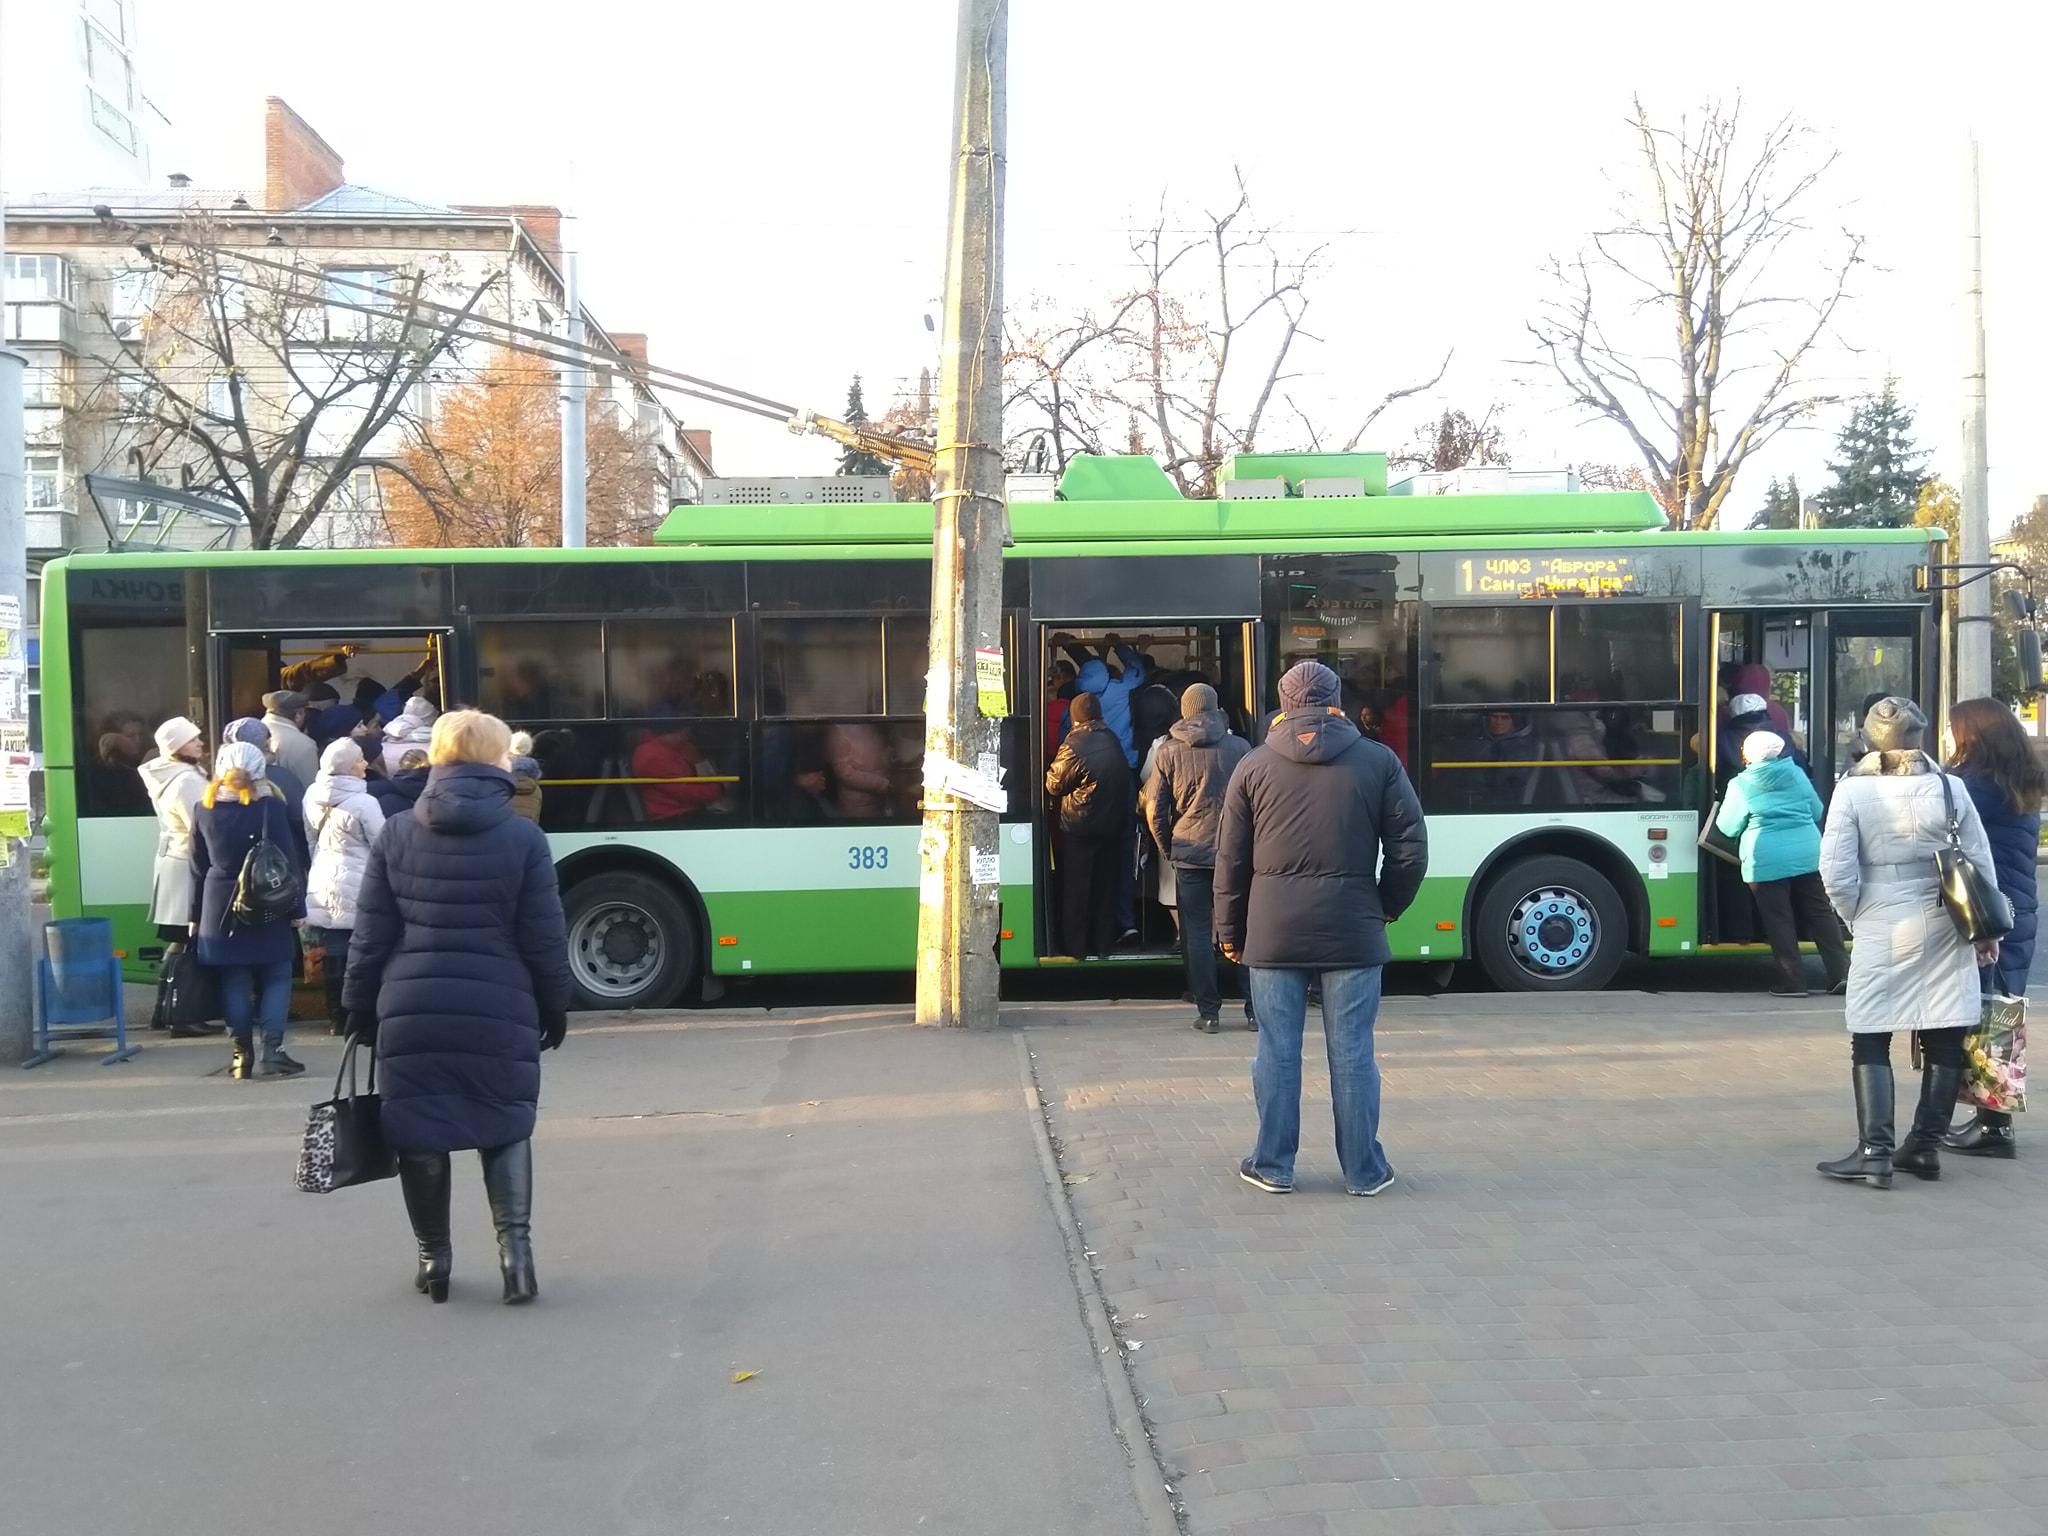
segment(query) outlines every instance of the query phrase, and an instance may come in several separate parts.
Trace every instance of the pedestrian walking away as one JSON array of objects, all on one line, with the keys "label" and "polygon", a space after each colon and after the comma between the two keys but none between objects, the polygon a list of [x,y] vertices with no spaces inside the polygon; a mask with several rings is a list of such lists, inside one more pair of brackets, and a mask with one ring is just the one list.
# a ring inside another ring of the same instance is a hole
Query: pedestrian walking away
[{"label": "pedestrian walking away", "polygon": [[[1995,961],[1978,973],[1986,994],[2025,999],[2038,925],[2037,859],[2040,845],[2040,810],[2048,778],[2012,711],[1995,699],[1974,699],[1956,704],[1948,716],[1953,749],[1948,765],[1967,788],[1992,850],[1997,885],[2013,908],[2014,928],[2000,940]],[[1952,1132],[1943,1145],[1961,1154],[2010,1159],[2017,1154],[2011,1114],[1977,1108],[1969,1120]]]},{"label": "pedestrian walking away", "polygon": [[1071,701],[1069,734],[1048,767],[1045,782],[1047,798],[1058,807],[1062,935],[1066,954],[1076,959],[1107,953],[1115,942],[1119,859],[1125,848],[1130,816],[1132,775],[1119,742],[1104,723],[1100,699],[1084,691]]},{"label": "pedestrian walking away", "polygon": [[381,1063],[382,1129],[399,1162],[399,1179],[417,1250],[416,1289],[437,1302],[447,1299],[452,1262],[450,1153],[476,1149],[498,1238],[504,1301],[523,1304],[538,1295],[530,1232],[532,1196],[531,1142],[540,1088],[540,1052],[562,1044],[571,987],[564,919],[552,856],[540,828],[514,814],[509,728],[496,716],[461,709],[436,718],[431,731],[429,780],[414,807],[393,817],[373,847],[360,884],[343,1001],[352,1029],[375,1040]]},{"label": "pedestrian walking away", "polygon": [[1427,841],[1422,809],[1394,753],[1366,738],[1339,706],[1340,679],[1320,662],[1302,661],[1280,678],[1281,712],[1261,745],[1239,763],[1227,786],[1216,848],[1214,890],[1217,936],[1224,956],[1249,966],[1259,1033],[1252,1074],[1259,1126],[1254,1151],[1238,1165],[1241,1178],[1262,1190],[1283,1194],[1293,1187],[1300,1123],[1301,1054],[1309,985],[1320,981],[1338,1154],[1347,1193],[1374,1196],[1395,1178],[1379,1139],[1381,1082],[1372,1044],[1384,966],[1391,956],[1383,929],[1413,902],[1427,868]]},{"label": "pedestrian walking away", "polygon": [[225,742],[216,756],[215,773],[192,820],[192,929],[198,961],[216,972],[231,1043],[230,1078],[295,1076],[305,1068],[284,1051],[296,927],[305,919],[304,874],[284,797],[267,779],[268,759],[255,743]]},{"label": "pedestrian walking away", "polygon": [[[1891,695],[1870,709],[1863,726],[1871,750],[1836,787],[1823,833],[1820,871],[1829,899],[1849,924],[1853,941],[1846,1004],[1858,1129],[1858,1146],[1845,1157],[1816,1165],[1823,1175],[1889,1188],[1895,1169],[1930,1180],[1940,1177],[1938,1147],[1949,1129],[1961,1082],[1963,1037],[1982,1016],[1978,965],[1996,961],[1997,941],[1973,946],[1959,934],[1940,898],[1934,854],[1948,845],[1949,803],[1955,806],[1963,852],[1983,871],[1994,866],[1982,821],[1963,783],[1943,773],[1924,749],[1928,721],[1916,703]],[[1919,1099],[1907,1136],[1894,1144],[1894,1076],[1889,1054],[1892,1034],[1917,1030],[1924,1064]]]},{"label": "pedestrian walking away", "polygon": [[1829,993],[1845,991],[1849,962],[1839,919],[1830,905],[1818,873],[1824,807],[1810,780],[1795,760],[1786,754],[1787,741],[1773,730],[1750,732],[1740,747],[1744,768],[1729,784],[1716,823],[1723,835],[1739,839],[1743,877],[1754,895],[1779,973],[1772,995],[1798,997],[1808,995],[1798,940],[1802,928],[1822,954]]},{"label": "pedestrian walking away", "polygon": [[[1181,926],[1184,966],[1196,1007],[1195,1028],[1212,1033],[1219,1030],[1221,1006],[1213,909],[1216,845],[1226,789],[1236,767],[1252,750],[1249,743],[1229,732],[1213,686],[1198,682],[1185,688],[1179,700],[1179,716],[1158,745],[1152,780],[1145,787],[1143,803],[1147,826],[1164,859],[1171,865]],[[1244,1014],[1249,1025],[1256,1014],[1248,997]]]},{"label": "pedestrian walking away", "polygon": [[331,742],[321,755],[319,772],[305,796],[304,813],[312,855],[308,873],[306,898],[308,931],[321,953],[323,983],[332,1033],[338,1036],[349,1033],[342,992],[362,876],[387,817],[366,786],[364,753],[356,742],[346,737]]}]

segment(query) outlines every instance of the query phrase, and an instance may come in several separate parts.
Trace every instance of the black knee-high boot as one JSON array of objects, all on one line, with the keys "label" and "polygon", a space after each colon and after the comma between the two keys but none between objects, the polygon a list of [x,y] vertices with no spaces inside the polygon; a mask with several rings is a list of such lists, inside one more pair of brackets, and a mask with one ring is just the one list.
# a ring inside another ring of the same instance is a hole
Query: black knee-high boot
[{"label": "black knee-high boot", "polygon": [[399,1180],[417,1245],[418,1259],[415,1287],[438,1304],[447,1300],[452,1261],[450,1218],[452,1173],[448,1154],[402,1154],[398,1159]]},{"label": "black knee-high boot", "polygon": [[1937,1063],[1924,1061],[1920,1098],[1912,1127],[1893,1155],[1893,1168],[1933,1181],[1940,1177],[1939,1149],[1948,1130],[1960,1088],[1962,1073],[1960,1066]]},{"label": "black knee-high boot", "polygon": [[1847,1180],[1861,1180],[1879,1188],[1889,1188],[1892,1180],[1894,1135],[1894,1080],[1890,1061],[1853,1064],[1852,1073],[1859,1125],[1859,1144],[1852,1153],[1840,1159],[1818,1163],[1817,1170],[1830,1177]]},{"label": "black knee-high boot", "polygon": [[537,1282],[530,1240],[532,1192],[532,1169],[530,1139],[495,1148],[480,1149],[485,1185],[498,1236],[504,1285],[504,1301],[509,1304],[525,1303],[537,1297]]}]

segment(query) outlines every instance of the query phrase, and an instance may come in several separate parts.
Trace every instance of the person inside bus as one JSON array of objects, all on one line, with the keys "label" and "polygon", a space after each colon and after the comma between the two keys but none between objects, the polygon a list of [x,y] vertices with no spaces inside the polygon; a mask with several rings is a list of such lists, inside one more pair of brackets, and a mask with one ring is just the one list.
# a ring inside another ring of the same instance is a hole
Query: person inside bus
[{"label": "person inside bus", "polygon": [[1046,752],[1048,759],[1056,753],[1068,730],[1068,715],[1071,699],[1078,690],[1076,665],[1070,660],[1056,657],[1048,668],[1045,719]]},{"label": "person inside bus", "polygon": [[1806,757],[1786,725],[1782,730],[1776,722],[1785,714],[1763,695],[1745,691],[1730,698],[1728,717],[1722,722],[1717,743],[1716,784],[1721,791],[1743,770],[1742,743],[1751,734],[1763,730],[1780,735],[1787,743],[1785,755],[1804,772],[1809,771]]},{"label": "person inside bus", "polygon": [[145,724],[140,716],[123,712],[110,717],[107,728],[98,736],[88,773],[91,789],[90,803],[94,813],[104,815],[149,815],[152,811],[150,796],[138,774],[144,760]]},{"label": "person inside bus", "polygon": [[1107,953],[1116,938],[1118,875],[1114,865],[1123,861],[1132,827],[1133,777],[1120,746],[1103,721],[1101,702],[1094,693],[1082,692],[1073,699],[1070,713],[1072,727],[1046,772],[1045,794],[1056,810],[1060,834],[1061,928],[1064,953],[1076,959]]},{"label": "person inside bus", "polygon": [[1529,715],[1502,709],[1487,710],[1481,720],[1481,735],[1473,750],[1476,757],[1503,765],[1478,772],[1472,802],[1477,807],[1531,804],[1535,796],[1543,750]]},{"label": "person inside bus", "polygon": [[[1081,664],[1076,678],[1079,691],[1098,698],[1103,724],[1120,746],[1129,771],[1126,780],[1129,801],[1122,822],[1124,845],[1116,861],[1115,916],[1119,933],[1125,941],[1136,938],[1137,829],[1135,776],[1141,762],[1132,712],[1133,695],[1145,684],[1150,672],[1142,650],[1152,643],[1150,636],[1140,636],[1136,647],[1122,643],[1118,634],[1109,634],[1102,644],[1102,654]],[[1106,660],[1113,657],[1120,663],[1120,670],[1112,676]]]},{"label": "person inside bus", "polygon": [[704,758],[686,726],[678,723],[649,734],[634,747],[630,762],[632,777],[657,781],[639,785],[639,798],[648,822],[670,822],[702,812],[723,808],[724,785],[702,781],[716,775],[716,767]]},{"label": "person inside bus", "polygon": [[840,820],[880,820],[888,816],[892,784],[890,752],[882,728],[870,722],[835,722],[824,729],[823,748]]}]

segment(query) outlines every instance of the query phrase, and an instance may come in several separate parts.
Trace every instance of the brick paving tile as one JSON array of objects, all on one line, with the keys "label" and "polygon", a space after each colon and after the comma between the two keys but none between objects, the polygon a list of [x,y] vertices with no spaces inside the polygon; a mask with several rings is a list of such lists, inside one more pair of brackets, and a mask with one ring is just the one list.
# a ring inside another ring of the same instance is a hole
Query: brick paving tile
[{"label": "brick paving tile", "polygon": [[1386,1142],[1400,1181],[1370,1202],[1343,1197],[1329,1142],[1327,1080],[1309,1071],[1297,1191],[1282,1199],[1249,1189],[1234,1174],[1252,1133],[1248,1036],[1201,1037],[1179,1027],[1176,1007],[1036,1008],[1022,1014],[1062,1166],[1092,1176],[1068,1189],[1101,1289],[1124,1336],[1145,1344],[1127,1362],[1191,1531],[1226,1536],[1453,1536],[1623,1530],[1658,1536],[1744,1531],[1862,1536],[2048,1534],[2048,1311],[2023,1287],[1959,1299],[1952,1284],[1964,1222],[1975,1273],[2030,1276],[2048,1271],[2048,1221],[1971,1218],[2042,1210],[2048,1153],[2003,1165],[1951,1159],[1938,1185],[1903,1180],[1890,1193],[1831,1185],[1810,1171],[1854,1136],[1837,1004],[1720,994],[1393,998],[1380,1019]]}]

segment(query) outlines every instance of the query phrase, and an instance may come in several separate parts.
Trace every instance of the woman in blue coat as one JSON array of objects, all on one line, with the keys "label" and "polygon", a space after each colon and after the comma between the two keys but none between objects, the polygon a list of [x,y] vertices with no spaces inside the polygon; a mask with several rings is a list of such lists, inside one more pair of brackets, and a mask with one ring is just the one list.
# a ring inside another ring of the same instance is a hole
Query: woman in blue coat
[{"label": "woman in blue coat", "polygon": [[552,856],[540,828],[514,815],[508,727],[498,717],[464,709],[439,716],[432,730],[428,781],[413,808],[389,819],[364,872],[342,1001],[352,1028],[378,1042],[383,1133],[399,1159],[400,1182],[419,1250],[415,1287],[438,1303],[447,1297],[452,1255],[450,1236],[451,1151],[477,1149],[498,1237],[506,1303],[528,1302],[538,1293],[530,1240],[532,1173],[530,1145],[540,1084],[539,1051],[561,1045],[571,984],[564,921]]},{"label": "woman in blue coat", "polygon": [[1716,825],[1725,836],[1739,838],[1743,878],[1752,892],[1780,974],[1772,996],[1807,996],[1803,964],[1798,948],[1799,930],[1803,925],[1822,954],[1829,992],[1842,991],[1850,967],[1840,924],[1826,896],[1819,874],[1823,805],[1797,758],[1786,755],[1787,741],[1774,731],[1758,730],[1743,737],[1740,750],[1744,768],[1727,786]]},{"label": "woman in blue coat", "polygon": [[[196,959],[216,973],[232,1046],[230,1074],[233,1079],[297,1075],[305,1068],[283,1051],[297,929],[304,921],[304,869],[284,796],[267,778],[267,755],[254,744],[230,741],[219,748],[215,775],[194,811],[191,865]],[[231,912],[236,886],[250,852],[266,837],[296,868],[296,903],[287,914],[255,926],[239,922]],[[262,1034],[261,1058],[253,1056],[253,1033]]]},{"label": "woman in blue coat", "polygon": [[[2014,928],[1999,941],[1997,960],[1979,971],[1985,991],[2024,999],[2036,937],[2038,903],[2036,862],[2040,841],[2040,807],[2048,786],[2048,778],[2011,710],[1993,698],[1966,700],[1951,708],[1949,726],[1953,747],[1948,765],[1968,789],[1991,846],[1997,885],[2013,907]],[[1973,1119],[1944,1139],[1947,1148],[1966,1155],[2011,1158],[2017,1154],[2010,1114],[1978,1109]]]}]

